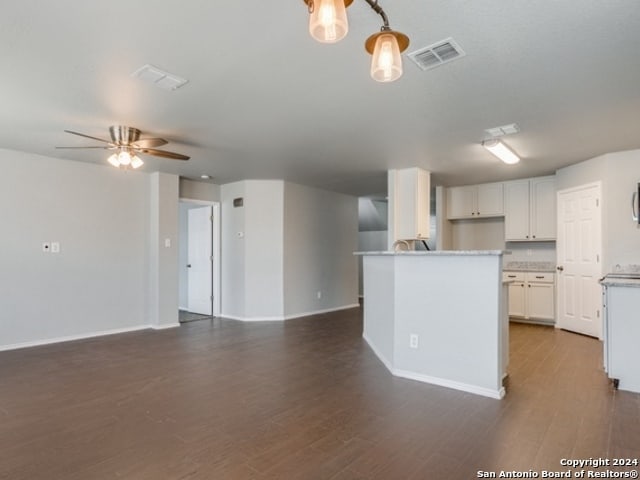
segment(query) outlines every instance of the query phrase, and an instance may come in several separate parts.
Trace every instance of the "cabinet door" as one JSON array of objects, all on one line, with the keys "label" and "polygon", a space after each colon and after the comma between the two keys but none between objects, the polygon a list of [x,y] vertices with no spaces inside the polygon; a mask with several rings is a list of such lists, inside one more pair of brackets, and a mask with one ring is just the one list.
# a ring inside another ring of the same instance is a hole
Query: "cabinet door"
[{"label": "cabinet door", "polygon": [[524,318],[526,310],[525,299],[525,282],[514,282],[509,285],[509,309],[508,307],[510,317],[520,317]]},{"label": "cabinet door", "polygon": [[505,222],[505,241],[529,240],[529,214],[530,210],[529,205],[529,180],[519,181],[508,182],[504,184],[504,200]]},{"label": "cabinet door", "polygon": [[447,189],[447,218],[451,219],[460,218],[469,218],[475,216],[475,202],[476,186],[463,186],[461,187],[451,187]]},{"label": "cabinet door", "polygon": [[531,235],[533,240],[555,240],[556,236],[556,194],[555,177],[543,177],[531,180],[531,216],[530,225]]},{"label": "cabinet door", "polygon": [[540,283],[530,282],[527,289],[528,303],[528,317],[532,318],[550,320],[555,320],[554,290],[555,290],[553,283]]},{"label": "cabinet door", "polygon": [[477,185],[476,210],[476,216],[500,216],[504,214],[504,202],[503,183],[493,183],[491,184],[485,184]]}]

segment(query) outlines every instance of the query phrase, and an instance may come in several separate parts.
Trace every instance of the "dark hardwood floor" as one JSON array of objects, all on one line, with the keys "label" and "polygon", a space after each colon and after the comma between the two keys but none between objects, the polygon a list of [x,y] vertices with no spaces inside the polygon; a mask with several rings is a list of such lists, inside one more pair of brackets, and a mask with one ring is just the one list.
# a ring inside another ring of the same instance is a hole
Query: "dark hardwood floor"
[{"label": "dark hardwood floor", "polygon": [[516,324],[511,325],[511,364],[506,397],[501,401],[392,377],[362,340],[361,309],[278,323],[245,323],[218,319],[188,323],[174,330],[138,332],[0,353],[0,478],[10,480],[169,479],[476,479],[476,470],[568,470],[558,464],[561,458],[640,457],[640,395],[613,390],[601,368],[601,343],[594,339],[546,327]]}]

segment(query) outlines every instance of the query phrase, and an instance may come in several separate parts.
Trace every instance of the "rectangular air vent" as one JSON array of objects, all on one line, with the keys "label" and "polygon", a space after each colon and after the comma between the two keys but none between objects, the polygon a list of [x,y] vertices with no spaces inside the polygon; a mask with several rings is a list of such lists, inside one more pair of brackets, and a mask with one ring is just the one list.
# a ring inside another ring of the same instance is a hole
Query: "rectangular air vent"
[{"label": "rectangular air vent", "polygon": [[460,47],[451,37],[407,54],[407,56],[423,70],[428,70],[462,57],[466,55],[464,51]]},{"label": "rectangular air vent", "polygon": [[519,126],[514,123],[497,127],[490,128],[485,130],[486,134],[493,138],[497,138],[503,136],[512,134],[520,132]]},{"label": "rectangular air vent", "polygon": [[155,85],[160,88],[167,90],[175,90],[186,84],[188,80],[160,69],[150,64],[146,64],[131,74],[132,77],[141,79],[142,80]]}]

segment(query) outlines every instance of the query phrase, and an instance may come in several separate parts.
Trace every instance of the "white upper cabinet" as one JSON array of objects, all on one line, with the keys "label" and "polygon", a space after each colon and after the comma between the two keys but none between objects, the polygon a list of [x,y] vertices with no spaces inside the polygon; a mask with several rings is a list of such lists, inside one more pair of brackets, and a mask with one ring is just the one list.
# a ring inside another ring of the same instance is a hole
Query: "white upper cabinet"
[{"label": "white upper cabinet", "polygon": [[390,227],[393,231],[393,241],[401,239],[405,240],[428,239],[430,232],[430,173],[420,168],[408,168],[406,169],[389,170],[388,175],[389,213]]},{"label": "white upper cabinet", "polygon": [[505,182],[504,187],[505,241],[532,241],[555,240],[556,236],[556,198],[555,177],[552,176]]},{"label": "white upper cabinet", "polygon": [[475,218],[499,216],[504,215],[503,187],[502,183],[485,184],[456,187],[451,187],[447,189],[447,218],[452,219]]}]

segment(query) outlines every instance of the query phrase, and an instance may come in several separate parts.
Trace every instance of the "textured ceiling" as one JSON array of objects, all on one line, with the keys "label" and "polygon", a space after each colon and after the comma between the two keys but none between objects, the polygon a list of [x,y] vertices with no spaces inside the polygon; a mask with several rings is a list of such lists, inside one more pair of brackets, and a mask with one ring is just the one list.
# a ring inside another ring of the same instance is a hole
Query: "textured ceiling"
[{"label": "textured ceiling", "polygon": [[[217,184],[248,178],[279,178],[358,195],[384,192],[386,169],[418,165],[433,172],[434,183],[447,185],[484,182],[552,173],[554,169],[612,151],[640,148],[639,114],[640,110],[640,6],[637,0],[560,0],[543,2],[526,0],[380,0],[394,27],[412,38],[408,52],[452,36],[467,54],[464,58],[423,73],[405,57],[405,74],[393,84],[378,84],[369,78],[369,57],[363,46],[365,38],[380,28],[380,19],[363,0],[356,0],[348,10],[351,31],[345,40],[335,45],[320,45],[308,36],[306,7],[302,1],[120,1],[101,2],[21,0],[4,5],[0,17],[0,57],[2,61],[0,124],[0,147],[101,164],[106,158],[104,150],[54,150],[55,145],[77,146],[96,143],[63,133],[64,128],[106,138],[109,124],[133,125],[149,136],[161,136],[172,142],[163,148],[192,156],[187,163],[146,156],[144,170],[175,173],[192,179],[209,173]],[[524,158],[517,166],[504,166],[480,147],[485,128],[516,122],[522,131],[504,140]],[[174,92],[164,91],[129,76],[147,62],[189,79],[189,84]]]}]

